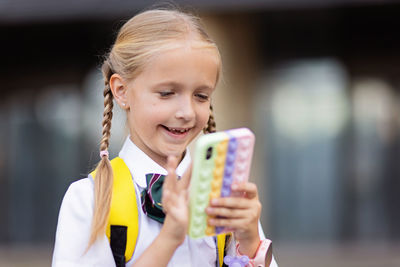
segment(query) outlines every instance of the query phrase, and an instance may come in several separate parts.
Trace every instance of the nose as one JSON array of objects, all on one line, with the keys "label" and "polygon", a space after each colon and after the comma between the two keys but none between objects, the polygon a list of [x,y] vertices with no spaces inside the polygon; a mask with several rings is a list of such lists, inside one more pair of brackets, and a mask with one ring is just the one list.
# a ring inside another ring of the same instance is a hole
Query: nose
[{"label": "nose", "polygon": [[178,119],[182,119],[186,121],[190,121],[194,119],[195,117],[195,109],[194,104],[191,99],[184,98],[179,101],[175,116]]}]

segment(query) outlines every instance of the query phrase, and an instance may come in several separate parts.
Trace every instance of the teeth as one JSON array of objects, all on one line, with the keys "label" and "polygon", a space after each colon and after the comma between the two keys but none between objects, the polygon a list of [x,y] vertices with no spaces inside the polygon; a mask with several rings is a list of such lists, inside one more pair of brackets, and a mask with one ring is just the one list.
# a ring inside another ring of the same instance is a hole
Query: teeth
[{"label": "teeth", "polygon": [[168,128],[170,131],[176,132],[183,133],[187,131],[187,129],[182,129]]}]

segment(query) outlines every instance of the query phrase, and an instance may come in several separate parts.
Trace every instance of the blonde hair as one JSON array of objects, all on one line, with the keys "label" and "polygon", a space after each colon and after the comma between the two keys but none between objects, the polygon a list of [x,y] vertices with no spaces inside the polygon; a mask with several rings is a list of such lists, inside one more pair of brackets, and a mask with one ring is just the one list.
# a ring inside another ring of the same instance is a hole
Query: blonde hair
[{"label": "blonde hair", "polygon": [[[105,85],[104,92],[104,108],[102,124],[102,138],[100,144],[100,151],[108,150],[113,106],[113,97],[109,83],[110,77],[115,73],[119,74],[125,79],[134,79],[140,72],[151,58],[160,52],[177,47],[177,41],[190,41],[192,45],[208,49],[214,49],[220,66],[221,62],[220,54],[216,45],[204,30],[199,18],[193,15],[174,10],[150,10],[141,13],[135,16],[125,23],[120,30],[113,46],[111,50],[103,62],[102,69]],[[94,190],[95,199],[94,212],[90,238],[88,248],[92,245],[100,235],[104,234],[107,225],[110,208],[113,180],[113,173],[108,156],[102,156],[97,168]],[[214,120],[212,107],[210,104],[210,116],[207,125],[203,131],[209,133],[216,131],[216,125]],[[219,76],[220,70],[218,70],[217,81]]]}]

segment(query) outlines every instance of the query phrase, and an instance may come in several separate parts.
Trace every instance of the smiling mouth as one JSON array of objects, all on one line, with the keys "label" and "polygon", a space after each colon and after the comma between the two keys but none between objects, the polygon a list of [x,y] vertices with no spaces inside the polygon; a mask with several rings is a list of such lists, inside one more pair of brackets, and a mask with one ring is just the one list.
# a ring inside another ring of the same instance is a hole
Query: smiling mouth
[{"label": "smiling mouth", "polygon": [[178,135],[187,133],[191,128],[181,128],[167,127],[163,125],[162,126],[163,128],[172,133]]}]

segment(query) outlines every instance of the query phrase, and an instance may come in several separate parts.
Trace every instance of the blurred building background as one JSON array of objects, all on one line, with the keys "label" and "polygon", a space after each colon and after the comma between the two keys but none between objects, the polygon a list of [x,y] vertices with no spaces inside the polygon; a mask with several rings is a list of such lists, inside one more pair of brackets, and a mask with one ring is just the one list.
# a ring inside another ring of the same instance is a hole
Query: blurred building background
[{"label": "blurred building background", "polygon": [[[175,1],[188,6],[202,17],[210,33],[219,45],[224,61],[224,78],[215,94],[214,103],[218,130],[246,126],[256,131],[257,141],[252,179],[258,184],[263,207],[262,221],[266,235],[274,241],[274,254],[280,266],[400,266],[400,198],[400,9],[400,1],[368,0],[253,0],[190,1]],[[123,22],[150,5],[152,1],[126,1],[74,0],[58,2],[47,0],[0,0],[0,44],[1,48],[0,97],[0,266],[50,266],[59,206],[68,184],[87,175],[97,161],[101,127],[103,85],[98,66]],[[117,111],[112,128],[111,153],[116,156],[126,134],[125,119],[121,111]]]}]

